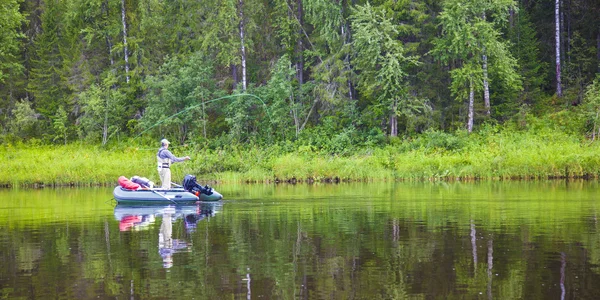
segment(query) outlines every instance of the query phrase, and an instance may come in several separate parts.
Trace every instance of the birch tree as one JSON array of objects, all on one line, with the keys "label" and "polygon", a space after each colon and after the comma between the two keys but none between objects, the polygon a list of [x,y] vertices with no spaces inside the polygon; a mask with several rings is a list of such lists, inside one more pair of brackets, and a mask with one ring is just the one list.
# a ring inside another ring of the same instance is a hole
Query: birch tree
[{"label": "birch tree", "polygon": [[561,52],[560,41],[561,37],[560,22],[560,0],[555,0],[555,56],[556,78],[556,94],[558,97],[562,97],[561,68]]},{"label": "birch tree", "polygon": [[129,73],[129,53],[127,39],[127,30],[126,11],[125,0],[121,0],[121,17],[122,25],[123,47],[125,67],[126,82],[129,83],[130,78]]},{"label": "birch tree", "polygon": [[510,54],[506,42],[502,41],[500,29],[502,25],[506,23],[510,10],[516,8],[514,0],[485,1],[481,0],[460,1],[456,0],[449,0],[444,3],[442,12],[439,17],[442,34],[436,41],[432,54],[442,61],[457,66],[451,72],[452,84],[451,89],[454,96],[459,100],[468,97],[468,110],[467,131],[472,132],[475,114],[474,109],[474,96],[476,92],[480,92],[490,84],[487,74],[488,71],[496,72],[503,81],[505,85],[511,89],[520,89],[520,77],[516,71],[517,63],[515,58]]}]

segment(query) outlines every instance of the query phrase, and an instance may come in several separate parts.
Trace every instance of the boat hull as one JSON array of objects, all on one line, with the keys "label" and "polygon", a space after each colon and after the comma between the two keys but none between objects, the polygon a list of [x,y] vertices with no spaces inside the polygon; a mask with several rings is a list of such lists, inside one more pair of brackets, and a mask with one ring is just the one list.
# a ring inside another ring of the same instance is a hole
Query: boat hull
[{"label": "boat hull", "polygon": [[197,196],[182,189],[174,189],[164,190],[160,189],[136,190],[128,190],[118,186],[113,190],[113,196],[119,204],[130,204],[134,203],[139,204],[187,204],[194,203],[198,201],[218,201],[223,198],[221,194],[215,191],[210,195],[201,194]]}]

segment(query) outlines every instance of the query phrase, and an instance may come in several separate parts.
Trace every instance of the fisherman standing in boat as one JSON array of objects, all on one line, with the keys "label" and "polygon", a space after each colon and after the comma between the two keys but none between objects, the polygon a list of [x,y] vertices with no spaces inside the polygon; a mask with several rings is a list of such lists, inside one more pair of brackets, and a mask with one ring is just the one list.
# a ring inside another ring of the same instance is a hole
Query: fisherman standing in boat
[{"label": "fisherman standing in boat", "polygon": [[168,149],[170,142],[166,139],[162,139],[161,142],[162,147],[158,151],[157,155],[158,167],[158,171],[161,182],[161,189],[171,189],[171,176],[170,165],[174,163],[183,161],[190,160],[190,156],[187,156],[180,158],[174,156]]}]

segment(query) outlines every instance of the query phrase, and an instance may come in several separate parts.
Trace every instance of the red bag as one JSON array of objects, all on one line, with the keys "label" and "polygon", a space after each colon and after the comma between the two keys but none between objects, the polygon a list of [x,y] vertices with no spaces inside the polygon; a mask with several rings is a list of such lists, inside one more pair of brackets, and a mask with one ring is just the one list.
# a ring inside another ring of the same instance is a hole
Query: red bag
[{"label": "red bag", "polygon": [[120,176],[118,180],[120,186],[126,189],[132,190],[136,190],[140,188],[140,185],[131,181],[127,178],[124,176]]}]

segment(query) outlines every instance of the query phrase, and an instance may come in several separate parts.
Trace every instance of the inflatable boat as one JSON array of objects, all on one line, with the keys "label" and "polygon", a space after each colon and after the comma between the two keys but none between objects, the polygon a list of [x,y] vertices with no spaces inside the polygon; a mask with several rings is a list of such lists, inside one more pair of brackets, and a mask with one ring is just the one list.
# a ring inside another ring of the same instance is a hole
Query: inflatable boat
[{"label": "inflatable boat", "polygon": [[219,201],[224,197],[218,192],[207,186],[200,189],[187,189],[182,187],[167,189],[158,189],[137,184],[131,181],[122,175],[119,179],[119,186],[114,187],[113,195],[118,204],[187,204],[194,203],[198,201]]}]

